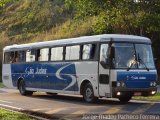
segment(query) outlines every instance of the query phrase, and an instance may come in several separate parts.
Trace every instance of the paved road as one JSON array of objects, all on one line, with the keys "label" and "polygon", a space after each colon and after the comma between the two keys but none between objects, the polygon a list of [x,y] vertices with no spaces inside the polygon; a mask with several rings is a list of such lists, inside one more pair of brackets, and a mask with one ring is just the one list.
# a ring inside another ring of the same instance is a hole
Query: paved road
[{"label": "paved road", "polygon": [[[65,119],[70,118],[85,119],[90,118],[86,115],[93,114],[91,115],[96,114],[94,115],[100,114],[104,114],[111,115],[109,114],[115,115],[119,114],[123,115],[127,114],[134,115],[146,115],[144,114],[151,115],[155,115],[150,117],[157,117],[157,120],[160,113],[160,102],[144,101],[131,100],[129,103],[124,105],[120,104],[118,100],[110,99],[100,99],[97,103],[93,104],[90,104],[83,102],[82,97],[76,96],[69,96],[63,95],[51,96],[47,95],[44,93],[34,93],[33,96],[21,96],[17,90],[7,89],[2,89],[1,87],[0,92],[0,106],[16,109],[20,110],[29,111],[40,113],[44,113],[44,114],[48,115],[54,119],[65,118]],[[124,117],[126,116],[121,116]],[[139,117],[141,116],[136,116]],[[160,115],[159,117],[160,120]]]}]

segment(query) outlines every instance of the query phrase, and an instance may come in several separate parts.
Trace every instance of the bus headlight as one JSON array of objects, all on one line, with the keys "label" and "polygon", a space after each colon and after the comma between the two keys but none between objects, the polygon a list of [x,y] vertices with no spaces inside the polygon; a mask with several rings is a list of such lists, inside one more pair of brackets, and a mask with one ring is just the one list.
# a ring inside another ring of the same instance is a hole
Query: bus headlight
[{"label": "bus headlight", "polygon": [[152,95],[156,94],[156,91],[152,91],[151,93]]},{"label": "bus headlight", "polygon": [[117,92],[117,96],[120,96],[121,94],[121,92]]}]

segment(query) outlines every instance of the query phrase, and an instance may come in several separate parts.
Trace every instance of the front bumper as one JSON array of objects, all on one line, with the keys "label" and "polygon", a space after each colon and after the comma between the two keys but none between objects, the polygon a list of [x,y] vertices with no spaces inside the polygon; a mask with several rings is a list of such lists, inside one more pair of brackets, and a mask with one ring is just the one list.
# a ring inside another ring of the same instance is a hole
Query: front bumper
[{"label": "front bumper", "polygon": [[152,94],[152,91],[157,91],[157,87],[142,88],[132,88],[118,87],[112,87],[112,97],[117,97],[115,98],[119,97],[117,94],[117,92],[120,92],[121,94],[121,96],[130,94],[130,95],[134,96],[134,93],[138,92],[141,93],[141,96],[152,96],[155,94]]}]

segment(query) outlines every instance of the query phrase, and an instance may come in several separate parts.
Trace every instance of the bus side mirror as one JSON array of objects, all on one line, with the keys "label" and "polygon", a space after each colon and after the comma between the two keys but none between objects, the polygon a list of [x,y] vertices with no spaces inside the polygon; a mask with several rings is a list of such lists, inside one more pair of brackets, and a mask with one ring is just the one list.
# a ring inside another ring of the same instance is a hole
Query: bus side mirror
[{"label": "bus side mirror", "polygon": [[112,60],[115,56],[115,47],[111,47],[110,56],[110,57]]},{"label": "bus side mirror", "polygon": [[107,67],[111,66],[110,65],[110,59],[108,57],[105,61]]},{"label": "bus side mirror", "polygon": [[104,67],[103,68],[107,69],[110,65],[110,60],[107,58],[103,59],[105,60],[100,60],[100,64]]},{"label": "bus side mirror", "polygon": [[157,58],[154,58],[154,62],[158,61],[157,60]]},{"label": "bus side mirror", "polygon": [[156,58],[154,58],[154,62],[157,67],[158,61],[158,59]]}]

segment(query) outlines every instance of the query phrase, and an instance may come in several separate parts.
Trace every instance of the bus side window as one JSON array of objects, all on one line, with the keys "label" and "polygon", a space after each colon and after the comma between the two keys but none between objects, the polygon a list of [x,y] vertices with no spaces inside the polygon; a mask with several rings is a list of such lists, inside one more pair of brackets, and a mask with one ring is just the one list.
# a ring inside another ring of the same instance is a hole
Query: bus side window
[{"label": "bus side window", "polygon": [[13,58],[14,60],[14,52],[7,52],[5,53],[4,54],[4,62],[5,64],[12,63],[14,62]]},{"label": "bus side window", "polygon": [[63,60],[63,47],[54,47],[56,48],[51,48],[51,61],[58,61]]},{"label": "bus side window", "polygon": [[70,48],[71,50],[70,46],[67,46],[66,49],[65,60],[70,60]]},{"label": "bus side window", "polygon": [[25,51],[19,51],[18,54],[18,58],[19,62],[25,62],[25,54],[26,56]]},{"label": "bus side window", "polygon": [[36,61],[40,61],[40,49],[37,49],[36,52]]},{"label": "bus side window", "polygon": [[35,52],[36,54],[35,50],[31,49],[33,50],[27,50],[26,55],[26,62],[34,62],[35,60],[35,55],[36,57]]},{"label": "bus side window", "polygon": [[109,66],[107,66],[108,60],[108,44],[101,44],[100,53],[100,63],[105,69]]},{"label": "bus side window", "polygon": [[70,60],[79,60],[80,56],[80,46],[78,45],[74,46],[71,46],[70,55]]},{"label": "bus side window", "polygon": [[10,63],[15,63],[16,62],[15,57],[15,52],[11,52],[10,55]]},{"label": "bus side window", "polygon": [[94,59],[95,55],[96,45],[94,44],[92,44],[92,46],[90,50],[90,59]]},{"label": "bus side window", "polygon": [[19,62],[19,56],[17,51],[15,51],[15,55],[14,58],[15,56],[15,61],[16,63]]},{"label": "bus side window", "polygon": [[83,45],[83,48],[82,55],[83,53],[82,58],[83,60],[94,59],[96,46],[93,44],[85,44],[87,45]]},{"label": "bus side window", "polygon": [[40,50],[40,55],[38,61],[48,61],[49,59],[49,48],[43,48],[41,49]]},{"label": "bus side window", "polygon": [[76,46],[68,46],[66,47],[66,51],[65,60],[79,60],[80,58],[80,46],[78,45],[74,45]]}]

